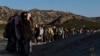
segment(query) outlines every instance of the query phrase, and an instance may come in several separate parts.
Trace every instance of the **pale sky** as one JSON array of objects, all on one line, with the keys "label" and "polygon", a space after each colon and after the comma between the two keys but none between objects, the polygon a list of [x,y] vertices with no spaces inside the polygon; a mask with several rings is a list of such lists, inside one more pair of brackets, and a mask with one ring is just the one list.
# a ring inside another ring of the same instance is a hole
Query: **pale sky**
[{"label": "pale sky", "polygon": [[53,10],[60,11],[71,12],[75,14],[81,15],[89,17],[93,17],[100,16],[100,0],[0,0],[0,6],[6,6],[10,8],[17,9],[29,10],[33,9],[48,10]]}]

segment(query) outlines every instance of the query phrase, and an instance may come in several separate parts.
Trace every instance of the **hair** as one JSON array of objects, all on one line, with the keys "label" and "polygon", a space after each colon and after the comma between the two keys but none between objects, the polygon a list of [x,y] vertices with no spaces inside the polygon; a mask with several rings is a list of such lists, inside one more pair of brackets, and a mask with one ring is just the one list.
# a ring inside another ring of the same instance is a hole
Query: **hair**
[{"label": "hair", "polygon": [[32,33],[30,23],[27,19],[27,13],[29,12],[22,12],[20,15],[21,19],[20,23],[19,23],[21,35],[24,36],[22,38],[30,39],[32,37]]},{"label": "hair", "polygon": [[21,19],[24,20],[27,18],[27,13],[29,12],[22,12],[20,15]]}]

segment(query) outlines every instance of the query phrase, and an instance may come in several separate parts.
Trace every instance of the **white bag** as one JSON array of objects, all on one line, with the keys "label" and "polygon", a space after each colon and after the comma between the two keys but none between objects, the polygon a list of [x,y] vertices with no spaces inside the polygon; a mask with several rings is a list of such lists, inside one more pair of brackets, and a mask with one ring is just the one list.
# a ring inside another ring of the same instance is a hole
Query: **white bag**
[{"label": "white bag", "polygon": [[42,38],[40,36],[36,39],[41,40]]}]

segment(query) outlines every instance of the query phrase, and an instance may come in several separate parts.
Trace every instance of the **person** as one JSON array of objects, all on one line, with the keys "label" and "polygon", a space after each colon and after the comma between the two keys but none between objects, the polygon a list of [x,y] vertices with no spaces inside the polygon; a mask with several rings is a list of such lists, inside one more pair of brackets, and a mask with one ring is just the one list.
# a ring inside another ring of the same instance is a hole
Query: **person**
[{"label": "person", "polygon": [[7,33],[8,42],[6,47],[6,51],[11,52],[9,53],[13,53],[17,52],[17,39],[15,33],[15,19],[18,19],[15,17],[18,17],[18,14],[16,12],[13,17],[12,15],[8,20],[8,22],[6,26],[6,33],[7,31],[6,35]]},{"label": "person", "polygon": [[40,25],[36,24],[34,32],[35,32],[34,35],[35,43],[38,43],[39,42],[38,39],[40,31],[39,26]]},{"label": "person", "polygon": [[51,25],[48,29],[48,34],[49,32],[48,36],[49,34],[49,42],[50,42],[54,40],[53,36],[54,38],[54,32],[52,27]]},{"label": "person", "polygon": [[53,29],[53,38],[52,38],[54,41],[58,39],[57,33],[57,29],[56,26],[53,26],[52,31]]},{"label": "person", "polygon": [[48,29],[45,25],[44,29],[43,38],[43,42],[45,43],[49,42],[48,30]]},{"label": "person", "polygon": [[40,31],[39,35],[40,39],[40,42],[43,42],[43,36],[44,32],[43,25],[41,25],[39,29]]},{"label": "person", "polygon": [[17,28],[19,34],[18,39],[19,37],[18,42],[18,52],[19,56],[29,56],[30,54],[30,41],[32,37],[32,31],[30,22],[31,14],[27,12],[22,12],[20,16],[21,17],[21,21],[20,19],[18,26],[17,24],[18,27]]}]

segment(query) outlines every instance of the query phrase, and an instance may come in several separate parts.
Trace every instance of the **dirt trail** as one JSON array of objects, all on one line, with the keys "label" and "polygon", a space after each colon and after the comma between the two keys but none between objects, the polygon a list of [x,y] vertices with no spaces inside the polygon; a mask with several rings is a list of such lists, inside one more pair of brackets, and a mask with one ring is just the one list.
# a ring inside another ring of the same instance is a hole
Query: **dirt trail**
[{"label": "dirt trail", "polygon": [[[100,56],[100,44],[99,46],[100,42],[100,31],[99,33],[93,34],[92,35],[88,34],[82,34],[70,37],[71,38],[67,38],[60,40],[59,40],[49,43],[45,44],[33,45],[32,48],[32,56],[93,56],[95,53],[95,56]],[[0,42],[0,56],[15,56],[17,55],[7,53],[5,50],[5,49],[7,42],[8,41],[2,40]],[[92,50],[89,49],[93,48],[92,49]]]},{"label": "dirt trail", "polygon": [[9,53],[5,51],[6,43],[7,45],[7,40],[0,40],[0,56],[16,56],[13,54],[9,54]]}]

